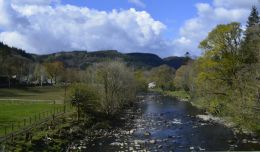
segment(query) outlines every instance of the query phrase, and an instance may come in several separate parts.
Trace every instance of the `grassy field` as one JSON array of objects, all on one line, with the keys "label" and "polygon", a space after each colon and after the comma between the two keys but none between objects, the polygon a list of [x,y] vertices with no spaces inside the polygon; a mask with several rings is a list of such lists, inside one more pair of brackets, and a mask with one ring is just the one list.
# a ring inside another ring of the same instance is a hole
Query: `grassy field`
[{"label": "grassy field", "polygon": [[42,100],[63,100],[64,98],[64,88],[60,87],[32,87],[34,88],[30,88],[12,89],[14,88],[8,89],[0,89],[0,99],[23,99]]},{"label": "grassy field", "polygon": [[[12,89],[0,89],[0,136],[4,134],[6,125],[8,129],[7,132],[11,131],[11,125],[14,124],[15,130],[24,125],[24,121],[26,121],[26,125],[28,125],[30,121],[33,122],[40,120],[42,118],[50,116],[54,111],[56,109],[62,110],[64,97],[64,89],[60,87],[44,87],[42,88],[39,87],[35,88]],[[54,105],[54,100],[56,101]]]}]

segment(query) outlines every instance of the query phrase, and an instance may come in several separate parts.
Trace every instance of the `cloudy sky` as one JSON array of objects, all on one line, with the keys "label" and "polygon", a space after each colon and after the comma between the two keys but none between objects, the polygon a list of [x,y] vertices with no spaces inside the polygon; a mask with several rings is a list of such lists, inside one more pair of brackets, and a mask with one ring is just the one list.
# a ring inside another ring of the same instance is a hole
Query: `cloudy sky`
[{"label": "cloudy sky", "polygon": [[259,0],[158,0],[0,0],[0,41],[12,46],[24,49],[28,52],[40,54],[52,53],[59,51],[84,50],[90,51],[110,49],[118,50],[121,52],[146,52],[158,54],[163,57],[175,55],[180,56],[188,51],[197,56],[202,53],[197,46],[202,39],[206,37],[207,33],[218,24],[228,23],[233,21],[245,23],[250,12],[252,5],[260,6]]}]

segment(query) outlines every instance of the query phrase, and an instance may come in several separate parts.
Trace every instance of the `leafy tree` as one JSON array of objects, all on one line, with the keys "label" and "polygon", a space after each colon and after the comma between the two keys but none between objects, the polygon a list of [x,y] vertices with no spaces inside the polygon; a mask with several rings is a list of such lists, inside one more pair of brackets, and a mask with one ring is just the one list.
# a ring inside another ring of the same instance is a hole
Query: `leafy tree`
[{"label": "leafy tree", "polygon": [[51,78],[51,82],[53,85],[53,79],[56,85],[57,82],[57,77],[62,74],[62,73],[64,70],[64,66],[62,62],[56,61],[57,62],[46,63],[44,64],[46,71],[50,77]]},{"label": "leafy tree", "polygon": [[145,75],[145,71],[140,70],[136,70],[138,71],[135,71],[134,75],[137,85],[138,92],[146,92],[148,89],[148,80],[146,76]]},{"label": "leafy tree", "polygon": [[160,88],[164,90],[168,90],[173,89],[173,81],[176,70],[174,68],[170,67],[167,65],[163,65],[152,69],[151,74],[152,80],[156,82],[156,85]]},{"label": "leafy tree", "polygon": [[227,107],[227,103],[232,101],[231,98],[228,98],[231,92],[238,87],[236,79],[241,68],[239,58],[239,51],[241,44],[242,40],[241,39],[242,31],[239,23],[231,23],[224,25],[219,25],[209,33],[207,38],[200,43],[200,47],[205,51],[204,55],[196,61],[198,73],[196,80],[197,95],[205,99],[207,107],[211,112],[219,114],[223,112]]},{"label": "leafy tree", "polygon": [[34,77],[40,85],[41,87],[43,84],[44,78],[46,74],[45,68],[42,64],[38,63],[36,65],[35,63],[34,71],[34,75],[33,73]]},{"label": "leafy tree", "polygon": [[192,86],[193,88],[192,79],[193,69],[192,64],[194,63],[190,62],[186,65],[181,66],[177,71],[176,71],[174,79],[174,85],[177,90],[184,90],[188,92],[188,91],[192,91],[193,90]]},{"label": "leafy tree", "polygon": [[225,25],[218,25],[213,31],[209,33],[207,38],[200,43],[200,49],[201,47],[204,51],[205,49],[204,59],[207,59],[213,63],[208,65],[209,67],[212,66],[216,65],[216,67],[212,69],[222,75],[222,80],[228,81],[227,82],[231,85],[230,77],[231,77],[235,76],[240,67],[239,62],[239,50],[241,45],[242,39],[241,41],[242,31],[240,27],[240,24],[235,22]]},{"label": "leafy tree", "polygon": [[97,92],[98,90],[93,87],[93,86],[81,83],[75,83],[70,87],[69,94],[69,100],[70,100],[72,105],[76,107],[77,109],[78,121],[80,118],[82,113],[83,114],[92,114],[96,112],[97,111],[96,108],[98,107],[98,103],[99,97]]},{"label": "leafy tree", "polygon": [[132,73],[123,63],[119,62],[103,62],[105,63],[101,63],[96,66],[97,71],[96,72],[96,76],[97,80],[95,80],[100,87],[101,87],[102,93],[101,107],[104,112],[108,115],[114,115],[123,105],[127,104],[135,99],[136,89],[136,83],[134,79],[134,75]]},{"label": "leafy tree", "polygon": [[10,52],[4,48],[0,48],[0,74],[4,74],[5,69],[4,69],[6,62],[6,61],[10,56]]}]

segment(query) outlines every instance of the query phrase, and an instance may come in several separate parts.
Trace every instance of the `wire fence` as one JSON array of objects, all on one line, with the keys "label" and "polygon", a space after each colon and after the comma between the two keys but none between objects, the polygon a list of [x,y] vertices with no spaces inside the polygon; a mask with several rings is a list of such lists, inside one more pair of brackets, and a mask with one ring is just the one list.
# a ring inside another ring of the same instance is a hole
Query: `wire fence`
[{"label": "wire fence", "polygon": [[18,121],[2,121],[2,123],[0,119],[0,143],[10,138],[14,139],[14,136],[21,134],[27,131],[27,130],[39,125],[47,121],[53,120],[57,117],[65,114],[74,110],[70,104],[61,104],[57,107],[54,107],[50,110],[45,111],[37,113],[26,118]]}]

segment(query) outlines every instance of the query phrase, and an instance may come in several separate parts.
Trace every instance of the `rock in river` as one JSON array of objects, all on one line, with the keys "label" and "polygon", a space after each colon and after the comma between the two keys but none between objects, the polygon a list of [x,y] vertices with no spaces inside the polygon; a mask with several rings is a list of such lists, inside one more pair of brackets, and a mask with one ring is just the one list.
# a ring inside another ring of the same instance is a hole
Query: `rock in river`
[{"label": "rock in river", "polygon": [[146,131],[145,131],[144,135],[146,136],[150,136],[152,134],[150,132]]}]

